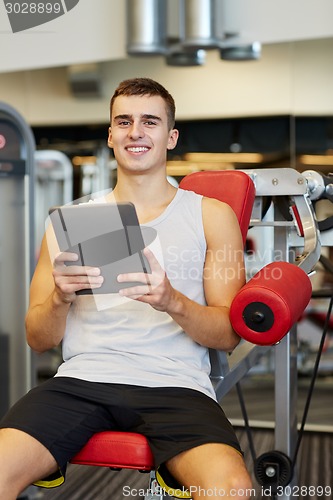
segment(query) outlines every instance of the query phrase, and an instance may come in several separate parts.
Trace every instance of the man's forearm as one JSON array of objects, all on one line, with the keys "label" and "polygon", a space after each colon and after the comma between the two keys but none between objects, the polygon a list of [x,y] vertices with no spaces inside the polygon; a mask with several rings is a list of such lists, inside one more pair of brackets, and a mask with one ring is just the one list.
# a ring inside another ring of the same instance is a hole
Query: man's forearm
[{"label": "man's forearm", "polygon": [[179,292],[175,290],[173,296],[169,303],[167,311],[170,316],[179,324],[190,337],[198,343],[207,347],[227,351],[232,351],[238,344],[240,340],[239,336],[233,331],[229,318],[229,308],[222,306],[206,306],[196,303]]},{"label": "man's forearm", "polygon": [[44,303],[36,305],[28,310],[26,317],[26,336],[29,346],[35,351],[41,353],[59,345],[63,338],[65,330],[67,315],[71,304],[60,300],[55,290]]}]

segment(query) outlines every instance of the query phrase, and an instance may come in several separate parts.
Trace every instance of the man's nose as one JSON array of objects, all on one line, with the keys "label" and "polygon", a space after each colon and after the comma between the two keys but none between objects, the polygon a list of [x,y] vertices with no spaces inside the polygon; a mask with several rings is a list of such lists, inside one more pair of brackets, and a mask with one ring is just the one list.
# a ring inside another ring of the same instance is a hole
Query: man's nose
[{"label": "man's nose", "polygon": [[133,122],[133,123],[130,129],[130,137],[134,139],[142,138],[144,135],[144,128],[142,124],[140,123]]}]

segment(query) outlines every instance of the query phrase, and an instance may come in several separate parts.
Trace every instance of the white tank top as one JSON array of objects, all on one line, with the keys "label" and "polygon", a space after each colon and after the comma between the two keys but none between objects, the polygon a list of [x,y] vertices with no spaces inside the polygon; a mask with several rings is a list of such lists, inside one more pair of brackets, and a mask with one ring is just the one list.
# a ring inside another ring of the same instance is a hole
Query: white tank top
[{"label": "white tank top", "polygon": [[[209,377],[210,370],[209,350],[195,342],[182,329],[167,313],[157,311],[149,305],[133,300],[120,298],[119,294],[108,294],[97,298],[103,304],[96,307],[96,296],[88,295],[78,296],[69,311],[66,330],[63,342],[63,363],[59,368],[56,376],[68,376],[90,381],[128,384],[152,387],[166,386],[192,388],[215,398],[215,394]],[[202,218],[202,196],[179,188],[175,197],[166,209],[159,217],[144,225],[155,228],[159,236],[150,247],[164,268],[173,287],[199,304],[205,304],[203,285],[203,272],[206,250],[206,246]]]}]

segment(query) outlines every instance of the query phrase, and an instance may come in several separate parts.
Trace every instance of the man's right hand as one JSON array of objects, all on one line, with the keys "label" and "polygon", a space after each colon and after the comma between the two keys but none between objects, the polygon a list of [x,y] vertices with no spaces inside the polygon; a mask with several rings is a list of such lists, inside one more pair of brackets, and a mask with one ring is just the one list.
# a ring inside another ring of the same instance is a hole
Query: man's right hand
[{"label": "man's right hand", "polygon": [[[53,263],[53,271],[52,273],[55,284],[57,294],[62,302],[71,303],[76,299],[76,292],[83,289],[93,289],[100,288],[103,282],[100,269],[96,267],[84,266],[74,264],[78,259],[78,255],[74,253],[63,252],[57,254]],[[71,262],[70,266],[65,263]]]}]

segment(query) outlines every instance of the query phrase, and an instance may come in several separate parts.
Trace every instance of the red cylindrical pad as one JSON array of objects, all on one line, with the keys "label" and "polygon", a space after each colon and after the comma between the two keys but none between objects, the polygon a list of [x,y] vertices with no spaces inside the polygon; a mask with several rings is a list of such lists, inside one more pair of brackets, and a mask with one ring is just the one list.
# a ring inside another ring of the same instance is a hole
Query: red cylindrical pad
[{"label": "red cylindrical pad", "polygon": [[288,332],[294,323],[299,319],[311,298],[312,288],[310,280],[305,272],[300,268],[293,264],[285,262],[273,262],[260,270],[239,292],[234,299],[230,311],[230,320],[235,331],[243,338],[252,343],[260,345],[272,345],[280,341]]}]

